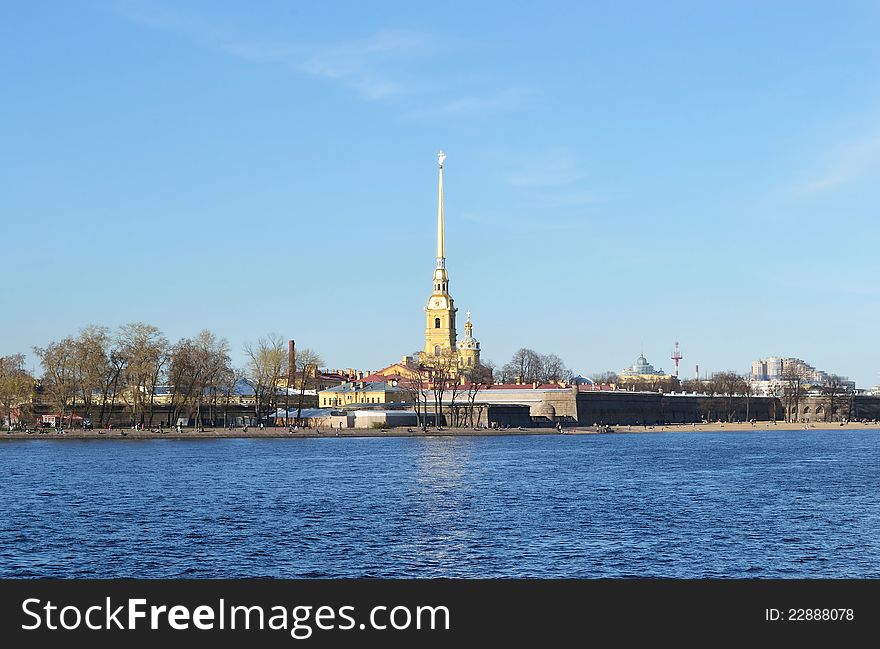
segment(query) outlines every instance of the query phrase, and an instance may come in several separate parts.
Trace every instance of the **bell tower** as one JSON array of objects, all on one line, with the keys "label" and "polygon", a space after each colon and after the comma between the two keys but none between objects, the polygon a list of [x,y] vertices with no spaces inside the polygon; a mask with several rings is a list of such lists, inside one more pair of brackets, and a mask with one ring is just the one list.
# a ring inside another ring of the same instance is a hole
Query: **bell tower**
[{"label": "bell tower", "polygon": [[446,156],[441,150],[438,155],[439,167],[437,241],[436,267],[433,274],[432,292],[425,309],[426,317],[426,327],[424,353],[427,357],[438,356],[456,348],[455,314],[457,310],[448,289],[448,276],[445,265],[444,208],[443,183],[443,164]]}]

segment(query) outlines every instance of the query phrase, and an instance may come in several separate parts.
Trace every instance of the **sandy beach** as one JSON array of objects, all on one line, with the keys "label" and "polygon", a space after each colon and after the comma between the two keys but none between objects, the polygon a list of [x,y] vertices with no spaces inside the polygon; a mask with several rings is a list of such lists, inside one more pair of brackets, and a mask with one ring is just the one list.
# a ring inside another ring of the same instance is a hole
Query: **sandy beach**
[{"label": "sandy beach", "polygon": [[413,427],[402,427],[383,429],[302,429],[292,432],[284,427],[269,428],[225,429],[185,430],[179,434],[173,429],[166,429],[161,433],[149,430],[115,429],[78,430],[66,431],[62,434],[54,430],[43,432],[0,432],[0,440],[31,440],[102,439],[122,440],[171,439],[179,440],[192,439],[246,438],[250,439],[364,437],[478,436],[529,435],[547,435],[626,434],[676,432],[716,432],[826,430],[830,432],[849,429],[871,429],[880,431],[880,423],[849,422],[845,424],[816,422],[811,424],[778,422],[734,423],[714,423],[703,424],[682,424],[658,426],[629,425],[614,427],[609,431],[599,430],[591,426],[576,426],[564,427],[561,433],[551,427],[491,429],[449,428],[438,429],[430,428],[426,431]]}]

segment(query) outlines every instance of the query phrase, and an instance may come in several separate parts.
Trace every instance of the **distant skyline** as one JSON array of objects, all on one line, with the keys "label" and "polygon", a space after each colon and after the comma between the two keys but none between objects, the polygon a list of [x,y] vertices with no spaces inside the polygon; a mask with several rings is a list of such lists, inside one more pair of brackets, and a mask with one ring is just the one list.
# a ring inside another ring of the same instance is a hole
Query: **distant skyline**
[{"label": "distant skyline", "polygon": [[681,375],[728,370],[747,372],[753,359],[789,355],[868,387],[879,383],[880,251],[880,6],[877,2],[447,3],[89,1],[45,4],[13,0],[3,5],[0,33],[5,99],[0,105],[0,216],[4,271],[0,355],[28,351],[95,323],[114,327],[133,320],[155,324],[173,341],[208,328],[229,340],[236,365],[244,364],[243,343],[273,332],[319,352],[329,367],[379,368],[421,348],[436,245],[436,154],[448,153],[444,168],[447,267],[456,307],[471,311],[483,358],[502,366],[520,346],[559,355],[576,374],[621,371],[642,352],[654,366],[671,374],[674,342],[681,341]]}]

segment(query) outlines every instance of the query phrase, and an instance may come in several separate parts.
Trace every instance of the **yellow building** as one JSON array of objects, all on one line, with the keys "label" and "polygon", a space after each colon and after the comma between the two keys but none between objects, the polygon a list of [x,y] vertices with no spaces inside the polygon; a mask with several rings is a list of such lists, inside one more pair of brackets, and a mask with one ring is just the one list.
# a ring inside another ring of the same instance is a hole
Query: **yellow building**
[{"label": "yellow building", "polygon": [[339,386],[320,391],[318,395],[318,405],[322,408],[335,408],[359,404],[375,404],[402,403],[408,401],[408,392],[392,384],[384,382],[354,381],[346,382]]},{"label": "yellow building", "polygon": [[465,368],[479,366],[480,352],[479,342],[473,338],[469,313],[465,327],[465,336],[461,341],[457,341],[455,320],[457,310],[454,305],[454,301],[449,291],[449,280],[445,262],[445,237],[443,179],[443,163],[446,156],[442,151],[438,154],[439,164],[437,242],[436,267],[433,274],[432,292],[425,308],[426,322],[425,343],[419,359],[424,363],[430,363],[432,358],[437,358],[450,353],[457,354],[460,366]]}]

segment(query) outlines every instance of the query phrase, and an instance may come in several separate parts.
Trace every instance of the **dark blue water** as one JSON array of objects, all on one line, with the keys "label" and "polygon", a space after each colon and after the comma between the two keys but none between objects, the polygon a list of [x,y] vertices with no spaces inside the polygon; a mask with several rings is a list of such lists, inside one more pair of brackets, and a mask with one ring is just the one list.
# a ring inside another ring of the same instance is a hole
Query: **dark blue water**
[{"label": "dark blue water", "polygon": [[0,577],[606,577],[880,577],[880,430],[507,437],[170,441],[13,441],[0,443]]}]

